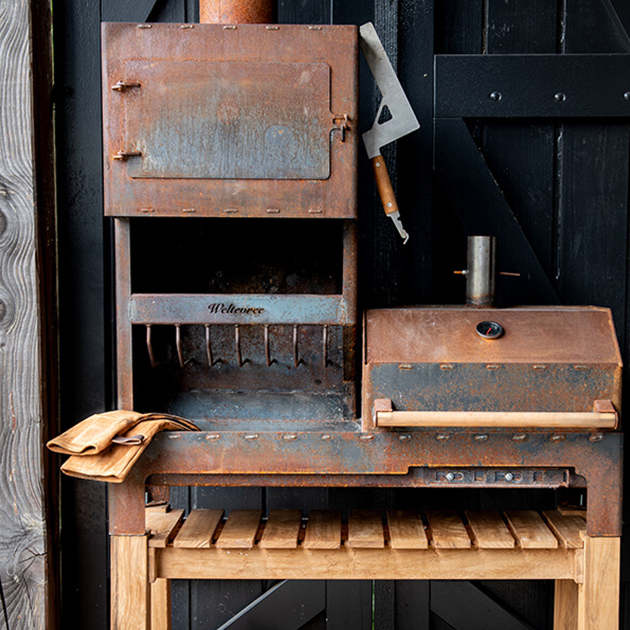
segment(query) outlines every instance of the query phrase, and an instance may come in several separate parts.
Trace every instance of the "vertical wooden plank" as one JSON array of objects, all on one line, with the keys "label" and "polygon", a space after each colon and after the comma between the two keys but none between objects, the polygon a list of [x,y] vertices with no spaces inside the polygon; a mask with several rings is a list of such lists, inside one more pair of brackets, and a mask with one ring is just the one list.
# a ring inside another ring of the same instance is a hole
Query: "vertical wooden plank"
[{"label": "vertical wooden plank", "polygon": [[[624,29],[609,0],[573,0],[569,3],[566,19],[567,36],[571,38],[566,41],[572,49],[582,46],[582,50],[571,50],[571,52],[616,53],[623,53],[630,52],[630,42]],[[583,38],[581,42],[576,32],[582,32]],[[627,3],[626,4],[625,11],[622,15],[627,19]],[[621,1],[614,4],[622,5]]]},{"label": "vertical wooden plank", "polygon": [[620,538],[593,538],[585,536],[584,557],[584,582],[579,586],[578,603],[578,630],[617,630],[619,626],[620,563]]},{"label": "vertical wooden plank", "polygon": [[133,359],[132,326],[129,317],[129,304],[131,297],[131,247],[130,222],[128,218],[115,218],[114,223],[115,267],[116,271],[116,319],[117,323],[116,346],[116,368],[118,396],[118,408],[134,410],[133,392]]},{"label": "vertical wooden plank", "polygon": [[[444,188],[436,185],[434,192],[432,224],[433,240],[433,258],[432,262],[434,289],[434,303],[462,303],[465,298],[465,285],[460,277],[454,275],[453,270],[466,268],[466,232],[453,206],[446,198]],[[445,54],[480,54],[484,46],[484,0],[444,0],[435,4],[435,52]],[[432,148],[437,151],[440,143]],[[438,138],[432,138],[432,143],[436,142]]]},{"label": "vertical wooden plank", "polygon": [[[499,121],[486,124],[479,128],[477,136],[486,161],[549,278],[554,278],[555,215],[554,192],[555,145],[556,125],[536,122]],[[558,13],[557,4],[546,0],[533,0],[527,3],[506,3],[501,0],[488,0],[486,20],[486,47],[488,54],[547,54],[557,52]],[[522,304],[526,279],[499,277],[497,293],[505,304],[515,303]],[[503,249],[511,247],[510,243],[499,243],[499,260]],[[532,302],[541,303],[536,293],[527,296]]]},{"label": "vertical wooden plank", "polygon": [[577,630],[578,612],[578,584],[571,580],[556,580],[555,583],[553,630]]},{"label": "vertical wooden plank", "polygon": [[[563,126],[561,168],[561,198],[559,222],[558,267],[559,288],[564,301],[573,304],[596,304],[612,308],[621,346],[626,347],[626,257],[628,245],[628,210],[630,125],[619,122],[579,122],[567,123]],[[619,32],[601,15],[606,3],[577,0],[567,5],[564,53],[628,52],[630,44],[623,38],[622,44],[613,37]]]},{"label": "vertical wooden plank", "polygon": [[135,0],[132,4],[126,0],[102,0],[102,21],[146,22],[156,3],[156,0]]},{"label": "vertical wooden plank", "polygon": [[483,46],[483,31],[484,17],[483,0],[443,0],[435,7],[436,32],[435,36],[436,48],[436,54],[481,54]]},{"label": "vertical wooden plank", "polygon": [[341,582],[329,579],[326,583],[326,601],[327,621],[326,630],[372,630],[372,614],[373,582],[365,580],[348,580]]},{"label": "vertical wooden plank", "polygon": [[391,580],[376,580],[374,583],[374,614],[373,626],[374,630],[396,630],[395,586],[397,581]]},{"label": "vertical wooden plank", "polygon": [[42,370],[41,315],[39,277],[36,263],[37,225],[34,152],[33,87],[32,61],[31,2],[21,0],[2,5],[2,36],[0,40],[0,217],[0,415],[0,445],[4,467],[0,483],[0,501],[2,505],[0,545],[0,575],[9,607],[9,620],[12,626],[43,627],[47,616],[47,552],[42,456],[43,414],[41,394]]},{"label": "vertical wooden plank", "polygon": [[[58,415],[59,363],[57,268],[57,237],[55,195],[55,152],[53,96],[54,80],[52,37],[52,4],[44,0],[31,1],[33,56],[33,94],[37,106],[34,112],[36,134],[34,143],[38,233],[38,262],[39,290],[41,297],[41,368],[46,377],[41,379],[42,419],[42,444],[46,443],[58,434],[59,419]],[[42,466],[46,514],[46,572],[44,576],[46,583],[46,627],[52,630],[60,626],[61,583],[60,566],[60,507],[58,458],[47,450],[43,448]],[[0,233],[4,232],[4,228],[0,227]]]},{"label": "vertical wooden plank", "polygon": [[148,574],[148,559],[147,536],[111,536],[111,630],[147,630],[151,629],[150,592]]},{"label": "vertical wooden plank", "polygon": [[564,125],[562,169],[563,176],[559,252],[559,286],[564,301],[574,304],[596,304],[612,308],[617,329],[622,338],[625,320],[625,258],[620,254],[626,251],[627,234],[628,176],[630,128],[627,124],[604,123],[595,125],[576,122]]},{"label": "vertical wooden plank", "polygon": [[[101,118],[100,91],[100,2],[72,2],[55,3],[53,15],[54,36],[56,161],[59,294],[60,384],[61,431],[90,415],[105,410],[113,369],[106,372],[104,251],[103,238]],[[64,477],[61,481],[62,513],[63,528],[61,532],[63,605],[61,628],[107,629],[109,608],[108,585],[107,487],[103,484]]]},{"label": "vertical wooden plank", "polygon": [[186,0],[157,0],[146,21],[155,22],[181,23],[186,22]]},{"label": "vertical wooden plank", "polygon": [[401,299],[405,304],[434,303],[436,287],[434,264],[433,159],[433,69],[435,5],[434,0],[415,0],[415,2],[400,2],[398,26],[398,75],[421,126],[419,130],[397,141],[398,195],[404,215],[404,225],[410,235],[410,240],[402,250]]},{"label": "vertical wooden plank", "polygon": [[200,17],[199,0],[186,0],[186,22],[191,23],[199,23]]},{"label": "vertical wooden plank", "polygon": [[395,608],[396,630],[430,630],[430,607],[429,603],[430,581],[410,580],[399,580],[395,582]]},{"label": "vertical wooden plank", "polygon": [[331,7],[332,3],[328,0],[278,0],[277,4],[278,22],[288,24],[327,24],[331,23]]},{"label": "vertical wooden plank", "polygon": [[151,591],[150,599],[151,603],[151,630],[171,630],[171,580],[158,578],[150,585]]}]

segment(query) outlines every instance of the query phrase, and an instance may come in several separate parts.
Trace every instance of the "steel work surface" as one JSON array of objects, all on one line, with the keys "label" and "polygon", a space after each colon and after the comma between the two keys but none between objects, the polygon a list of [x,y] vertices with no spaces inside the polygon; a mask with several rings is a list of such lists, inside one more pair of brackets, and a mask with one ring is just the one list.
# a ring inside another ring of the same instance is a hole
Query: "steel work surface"
[{"label": "steel work surface", "polygon": [[[621,470],[623,437],[620,433],[472,432],[452,431],[361,432],[321,431],[284,432],[278,431],[241,432],[225,431],[190,433],[171,432],[156,436],[123,484],[110,484],[110,530],[112,534],[139,534],[144,532],[144,507],[145,485],[205,485],[298,486],[461,487],[554,487],[574,485],[588,488],[588,534],[592,536],[618,536],[621,529]],[[552,469],[566,469],[561,473],[554,473]]]}]

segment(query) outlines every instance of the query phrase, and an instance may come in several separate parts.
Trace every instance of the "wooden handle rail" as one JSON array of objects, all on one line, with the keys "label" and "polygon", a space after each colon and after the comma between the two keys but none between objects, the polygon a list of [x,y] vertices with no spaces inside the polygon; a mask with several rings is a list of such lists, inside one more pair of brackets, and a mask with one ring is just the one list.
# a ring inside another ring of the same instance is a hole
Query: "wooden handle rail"
[{"label": "wooden handle rail", "polygon": [[376,425],[380,427],[471,428],[532,428],[565,429],[616,429],[618,420],[617,412],[482,412],[466,411],[462,412],[410,411],[380,411],[376,410]]}]

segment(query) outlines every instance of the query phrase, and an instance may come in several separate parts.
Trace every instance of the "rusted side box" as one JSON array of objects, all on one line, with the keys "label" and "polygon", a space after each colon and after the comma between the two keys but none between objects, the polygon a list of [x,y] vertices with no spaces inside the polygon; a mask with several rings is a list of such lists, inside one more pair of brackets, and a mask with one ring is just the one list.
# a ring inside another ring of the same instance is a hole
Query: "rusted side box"
[{"label": "rusted side box", "polygon": [[[375,408],[389,400],[394,411],[479,412],[551,412],[572,413],[593,411],[595,400],[610,401],[616,410],[620,411],[622,362],[609,309],[590,307],[561,307],[490,309],[441,307],[372,310],[366,312],[364,325],[363,406],[364,428],[374,427]],[[503,332],[495,339],[483,338],[476,329],[482,321],[499,324]]]},{"label": "rusted side box", "polygon": [[358,76],[358,30],[356,26],[145,24],[110,23],[102,25],[103,55],[105,215],[113,216],[192,216],[344,218],[356,218],[356,179]]}]

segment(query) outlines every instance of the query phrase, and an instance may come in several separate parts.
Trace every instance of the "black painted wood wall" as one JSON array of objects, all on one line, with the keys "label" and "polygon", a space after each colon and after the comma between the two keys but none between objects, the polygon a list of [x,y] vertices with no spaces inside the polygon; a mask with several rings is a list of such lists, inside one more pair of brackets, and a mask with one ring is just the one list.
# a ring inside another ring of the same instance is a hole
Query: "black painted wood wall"
[{"label": "black painted wood wall", "polygon": [[[464,267],[467,232],[499,235],[499,261],[505,271],[522,271],[521,279],[505,278],[498,285],[502,304],[555,303],[611,306],[624,354],[628,361],[628,306],[630,121],[622,118],[549,118],[434,120],[434,54],[630,53],[630,3],[618,0],[278,0],[278,20],[282,23],[375,23],[423,128],[385,151],[411,241],[405,247],[380,209],[365,156],[360,159],[360,295],[363,308],[408,304],[463,302],[464,284],[452,271]],[[102,215],[99,21],[197,21],[196,0],[100,0],[53,0],[54,31],[61,358],[60,385],[62,429],[91,414],[113,407],[112,226]],[[428,629],[551,628],[552,584],[534,582],[462,584],[410,582],[329,582],[318,597],[326,608],[303,628],[365,628]],[[108,558],[106,488],[100,484],[64,478],[62,488],[63,628],[108,628]],[[493,492],[314,489],[229,489],[195,488],[172,491],[173,502],[184,507],[262,508],[437,507],[554,507],[554,492]],[[271,586],[263,582],[177,582],[174,587],[174,630],[216,629]],[[370,126],[379,99],[364,63],[361,68],[361,128]],[[285,590],[284,607],[290,608],[308,589]],[[282,604],[265,628],[300,627],[282,624]],[[515,215],[517,223],[505,221],[506,212]],[[528,85],[517,86],[526,98]]]}]

